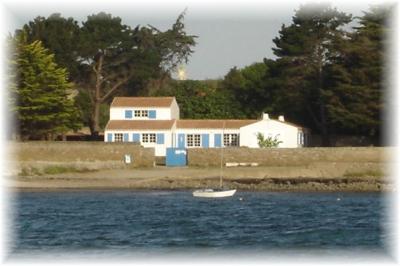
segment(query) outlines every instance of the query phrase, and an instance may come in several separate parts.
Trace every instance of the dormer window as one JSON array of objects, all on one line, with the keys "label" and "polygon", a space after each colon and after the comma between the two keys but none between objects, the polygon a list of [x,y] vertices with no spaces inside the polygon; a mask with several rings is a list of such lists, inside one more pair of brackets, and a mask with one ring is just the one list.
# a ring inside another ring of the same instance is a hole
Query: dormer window
[{"label": "dormer window", "polygon": [[149,115],[148,110],[135,110],[134,112],[134,116],[137,117],[148,117]]}]

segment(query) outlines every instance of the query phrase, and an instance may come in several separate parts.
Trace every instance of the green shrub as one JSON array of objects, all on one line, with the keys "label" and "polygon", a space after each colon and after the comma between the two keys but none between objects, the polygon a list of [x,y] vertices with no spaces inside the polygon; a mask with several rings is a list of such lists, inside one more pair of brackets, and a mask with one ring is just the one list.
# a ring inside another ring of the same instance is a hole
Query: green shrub
[{"label": "green shrub", "polygon": [[78,168],[70,166],[50,166],[43,169],[44,174],[47,174],[52,175],[65,173],[78,172],[86,172],[95,171],[85,168]]},{"label": "green shrub", "polygon": [[258,144],[260,148],[273,148],[278,147],[279,144],[283,142],[279,140],[278,139],[279,134],[274,137],[268,136],[270,137],[265,138],[263,133],[258,132],[257,135]]}]

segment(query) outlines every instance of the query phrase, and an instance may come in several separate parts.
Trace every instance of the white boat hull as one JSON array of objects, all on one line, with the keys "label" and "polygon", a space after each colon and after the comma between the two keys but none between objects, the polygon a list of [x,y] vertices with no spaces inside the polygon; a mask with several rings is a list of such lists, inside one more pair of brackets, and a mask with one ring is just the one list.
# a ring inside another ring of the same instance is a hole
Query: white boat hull
[{"label": "white boat hull", "polygon": [[234,195],[236,191],[236,189],[230,190],[224,190],[220,191],[209,189],[203,189],[201,190],[197,190],[193,192],[193,196],[196,197],[215,198],[225,197],[229,197]]}]

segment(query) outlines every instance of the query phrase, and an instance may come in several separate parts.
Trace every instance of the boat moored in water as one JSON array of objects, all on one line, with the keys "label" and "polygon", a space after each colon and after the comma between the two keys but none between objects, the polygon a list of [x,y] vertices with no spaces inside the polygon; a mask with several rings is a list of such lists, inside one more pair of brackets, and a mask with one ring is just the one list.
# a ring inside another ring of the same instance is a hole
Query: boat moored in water
[{"label": "boat moored in water", "polygon": [[236,189],[227,190],[217,189],[200,189],[202,190],[197,190],[193,191],[193,196],[196,197],[214,198],[227,197],[233,196],[236,192]]},{"label": "boat moored in water", "polygon": [[[220,159],[220,184],[219,188],[213,189],[207,188],[193,191],[192,195],[195,197],[212,198],[217,198],[228,197],[232,196],[236,193],[236,189],[224,189],[223,186],[223,148],[221,145],[220,147],[221,154]],[[225,123],[224,121],[223,128],[223,134],[224,132],[225,127]]]}]

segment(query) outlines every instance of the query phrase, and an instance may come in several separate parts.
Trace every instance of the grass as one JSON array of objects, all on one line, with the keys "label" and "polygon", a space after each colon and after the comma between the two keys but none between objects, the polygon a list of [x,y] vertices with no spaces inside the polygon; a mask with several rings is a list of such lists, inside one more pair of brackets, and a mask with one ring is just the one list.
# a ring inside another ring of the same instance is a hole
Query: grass
[{"label": "grass", "polygon": [[56,165],[54,166],[50,166],[46,167],[41,170],[37,168],[32,167],[26,168],[27,167],[22,168],[20,173],[17,175],[22,176],[34,176],[51,175],[55,175],[65,173],[80,173],[96,171],[97,170],[85,168],[79,168],[71,166],[64,166]]},{"label": "grass", "polygon": [[45,174],[52,175],[65,173],[69,173],[78,172],[78,173],[94,171],[86,168],[78,168],[70,166],[50,166],[45,168],[44,167],[43,173]]},{"label": "grass", "polygon": [[376,170],[370,170],[362,171],[349,172],[351,171],[344,173],[344,175],[343,176],[348,178],[373,177],[380,178],[385,176],[385,175],[382,170],[378,169]]}]

